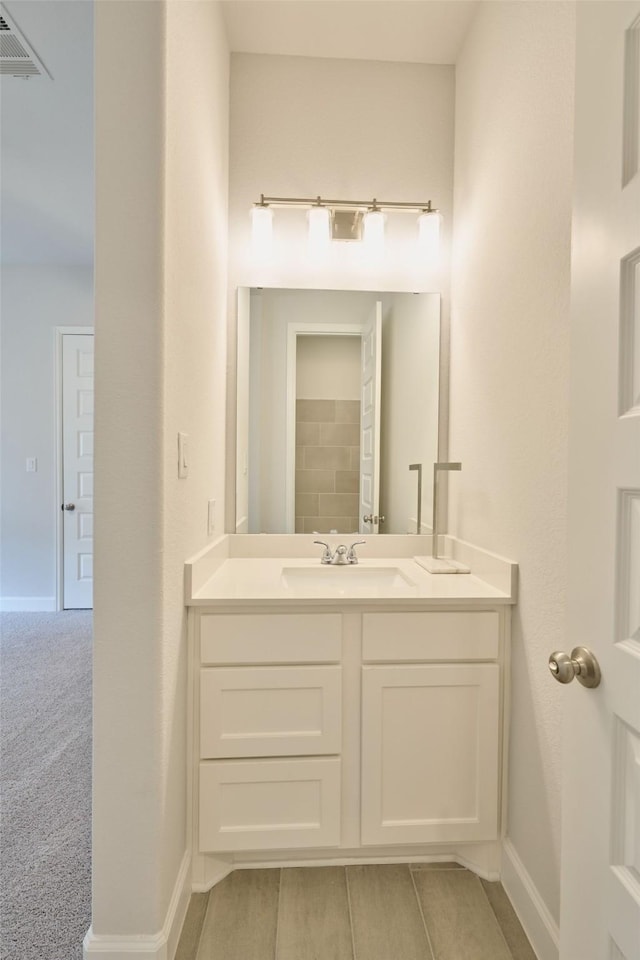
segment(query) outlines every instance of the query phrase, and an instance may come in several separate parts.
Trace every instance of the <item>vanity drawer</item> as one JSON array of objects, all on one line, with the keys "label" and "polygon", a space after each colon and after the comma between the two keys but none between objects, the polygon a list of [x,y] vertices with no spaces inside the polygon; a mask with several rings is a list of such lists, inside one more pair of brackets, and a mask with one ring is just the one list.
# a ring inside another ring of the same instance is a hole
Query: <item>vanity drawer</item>
[{"label": "vanity drawer", "polygon": [[497,660],[499,649],[499,613],[493,609],[488,611],[404,613],[364,613],[363,618],[363,662],[439,661],[466,660]]},{"label": "vanity drawer", "polygon": [[335,754],[341,753],[341,666],[303,666],[299,667],[241,667],[205,668],[201,670],[200,687],[200,758],[265,757]]},{"label": "vanity drawer", "polygon": [[199,813],[199,844],[201,852],[277,849],[336,846],[340,844],[340,760],[336,758],[235,761],[208,761],[200,764]]},{"label": "vanity drawer", "polygon": [[229,614],[203,614],[200,619],[200,639],[201,663],[206,664],[316,663],[341,661],[341,643],[342,619],[340,613],[325,614]]}]

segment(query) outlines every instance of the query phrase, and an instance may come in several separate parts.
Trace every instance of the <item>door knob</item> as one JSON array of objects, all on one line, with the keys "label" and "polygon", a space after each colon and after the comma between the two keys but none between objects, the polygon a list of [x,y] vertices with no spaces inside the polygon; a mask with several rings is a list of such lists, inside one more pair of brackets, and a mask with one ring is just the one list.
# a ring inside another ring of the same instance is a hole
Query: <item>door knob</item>
[{"label": "door knob", "polygon": [[63,509],[66,511],[74,511],[75,509],[75,504],[73,503],[68,503],[63,505]]},{"label": "door knob", "polygon": [[385,522],[385,516],[369,515],[362,516],[365,523],[381,524]]},{"label": "door knob", "polygon": [[601,671],[597,660],[593,653],[587,648],[579,646],[573,649],[570,656],[566,653],[559,651],[552,653],[549,659],[549,670],[557,681],[564,684],[570,683],[575,677],[584,686],[590,688],[597,687],[601,680]]}]

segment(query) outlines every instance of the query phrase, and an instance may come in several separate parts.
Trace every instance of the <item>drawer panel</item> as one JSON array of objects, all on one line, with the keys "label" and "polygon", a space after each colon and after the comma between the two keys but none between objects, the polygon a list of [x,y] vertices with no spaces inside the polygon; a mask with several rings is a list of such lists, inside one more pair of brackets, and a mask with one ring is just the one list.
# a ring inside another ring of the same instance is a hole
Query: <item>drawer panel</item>
[{"label": "drawer panel", "polygon": [[341,666],[303,666],[299,667],[241,667],[205,668],[201,670],[200,705],[200,758],[235,757],[295,756],[319,754],[337,754],[341,752]]},{"label": "drawer panel", "polygon": [[499,649],[499,612],[490,611],[405,613],[364,613],[363,618],[363,661],[370,662],[481,660],[497,660]]},{"label": "drawer panel", "polygon": [[340,760],[336,758],[235,761],[208,761],[200,764],[199,820],[199,843],[201,852],[211,852],[340,846]]},{"label": "drawer panel", "polygon": [[342,619],[340,614],[237,614],[203,614],[200,618],[200,638],[201,660],[202,664],[242,664],[339,662],[341,658],[341,637]]}]

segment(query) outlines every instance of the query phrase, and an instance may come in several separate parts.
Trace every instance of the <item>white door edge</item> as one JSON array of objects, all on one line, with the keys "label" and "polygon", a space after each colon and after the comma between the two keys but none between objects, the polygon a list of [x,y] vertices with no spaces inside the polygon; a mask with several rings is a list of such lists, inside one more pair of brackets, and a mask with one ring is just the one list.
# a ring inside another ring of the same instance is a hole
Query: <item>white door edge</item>
[{"label": "white door edge", "polygon": [[56,595],[55,608],[57,612],[63,610],[63,518],[61,508],[63,493],[63,458],[62,454],[63,444],[62,389],[63,380],[62,371],[62,352],[63,336],[71,334],[94,335],[94,327],[88,326],[55,326],[54,333],[55,369],[54,374],[54,420],[55,424],[54,467],[54,493],[55,499],[53,505],[55,519],[55,549]]}]

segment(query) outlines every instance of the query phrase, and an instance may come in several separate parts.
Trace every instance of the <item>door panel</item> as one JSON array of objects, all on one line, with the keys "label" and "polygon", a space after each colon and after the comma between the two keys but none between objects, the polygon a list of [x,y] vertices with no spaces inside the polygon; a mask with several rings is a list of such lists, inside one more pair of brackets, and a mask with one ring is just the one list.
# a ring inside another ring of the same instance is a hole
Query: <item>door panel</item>
[{"label": "door panel", "polygon": [[636,154],[640,90],[639,51],[640,3],[597,3],[577,4],[576,133],[572,268],[569,524],[568,650],[578,645],[591,648],[602,668],[602,684],[592,691],[573,683],[564,690],[564,754],[561,937],[561,960],[637,959],[640,955],[640,881],[638,848],[640,833],[640,323],[640,177]]},{"label": "door panel", "polygon": [[93,410],[94,396],[93,385],[94,339],[92,334],[65,334],[62,338],[62,449],[63,535],[63,605],[65,609],[91,608],[93,579]]}]

